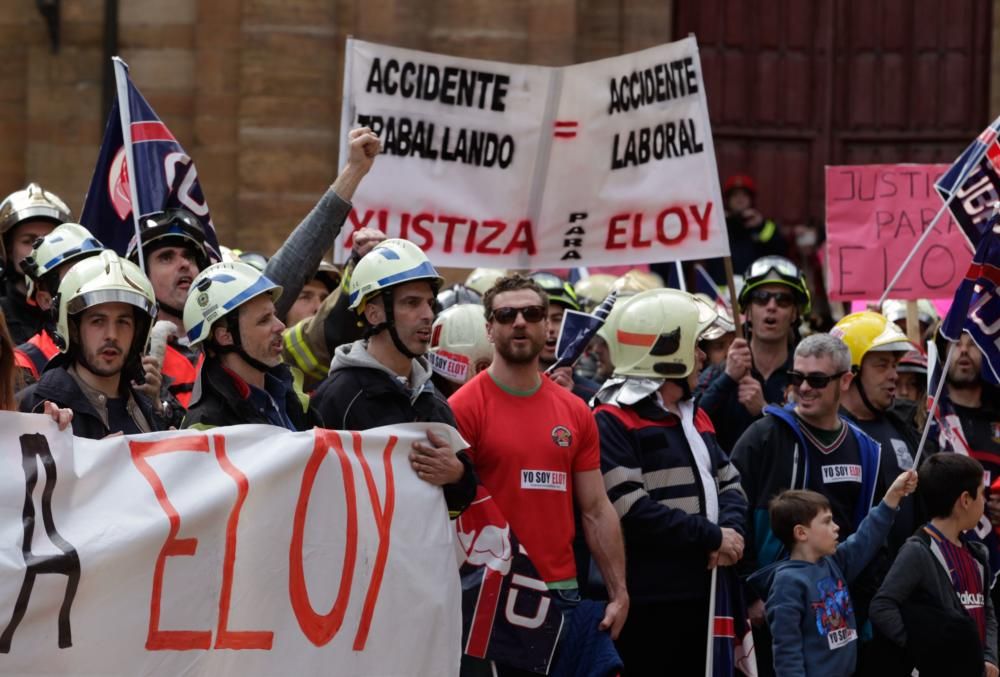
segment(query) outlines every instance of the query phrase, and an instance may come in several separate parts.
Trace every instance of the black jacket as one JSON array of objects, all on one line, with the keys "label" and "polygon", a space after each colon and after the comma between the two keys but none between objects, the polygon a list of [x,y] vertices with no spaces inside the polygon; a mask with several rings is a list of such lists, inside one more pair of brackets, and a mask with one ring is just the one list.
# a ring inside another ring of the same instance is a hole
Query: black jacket
[{"label": "black jacket", "polygon": [[13,281],[6,279],[4,293],[0,298],[0,309],[3,313],[14,345],[18,345],[24,343],[42,329],[47,318],[47,314],[38,307],[27,302],[25,295],[17,290]]},{"label": "black jacket", "polygon": [[[362,341],[337,348],[331,373],[313,394],[313,404],[328,427],[339,430],[364,430],[382,426],[415,422],[438,422],[457,428],[457,423],[445,397],[434,388],[428,376],[413,400],[405,386],[382,369],[371,366],[363,366],[364,360]],[[465,509],[475,497],[478,480],[470,459],[463,450],[456,453],[466,470],[459,483],[443,486],[445,498],[450,512],[454,515]]]},{"label": "black jacket", "polygon": [[[196,427],[201,428],[248,424],[271,424],[270,420],[248,399],[245,384],[238,384],[222,365],[218,358],[206,356],[197,378],[189,408],[182,424],[184,428]],[[307,430],[316,427],[322,427],[322,421],[313,408],[304,405],[290,386],[284,404],[286,414],[298,431]],[[273,369],[277,372],[288,372],[288,367],[282,364]],[[275,373],[280,379],[286,374]]]},{"label": "black jacket", "polygon": [[[45,401],[51,401],[61,408],[70,408],[74,413],[71,425],[74,436],[92,439],[101,439],[117,431],[109,429],[72,375],[63,367],[50,362],[50,367],[43,372],[38,382],[26,388],[19,393],[19,410],[28,413],[43,413]],[[129,392],[152,431],[165,430],[167,427],[163,419],[153,413],[152,403],[146,397],[129,386]]]}]

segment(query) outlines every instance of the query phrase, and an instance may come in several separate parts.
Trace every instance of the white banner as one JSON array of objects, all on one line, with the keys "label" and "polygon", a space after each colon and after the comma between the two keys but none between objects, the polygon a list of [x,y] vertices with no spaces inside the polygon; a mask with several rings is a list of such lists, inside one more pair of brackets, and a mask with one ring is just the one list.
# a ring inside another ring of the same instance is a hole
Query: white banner
[{"label": "white banner", "polygon": [[[406,458],[413,441],[425,438],[426,424],[395,426],[359,433],[323,431],[292,433],[268,426],[242,426],[206,432],[182,431],[91,441],[56,432],[53,422],[39,415],[0,413],[0,674],[7,675],[363,675],[457,675],[461,648],[461,607],[454,531],[440,490],[416,478]],[[454,428],[436,425],[460,449],[463,445]]]},{"label": "white banner", "polygon": [[338,259],[346,258],[352,232],[367,225],[415,242],[440,266],[530,268],[631,264],[716,257],[730,254],[704,86],[696,41],[691,38],[615,58],[563,68],[528,66],[453,57],[351,40],[347,41],[341,143],[342,163],[346,160],[348,130],[368,124],[383,140],[383,152],[353,198],[354,209],[339,241]]}]

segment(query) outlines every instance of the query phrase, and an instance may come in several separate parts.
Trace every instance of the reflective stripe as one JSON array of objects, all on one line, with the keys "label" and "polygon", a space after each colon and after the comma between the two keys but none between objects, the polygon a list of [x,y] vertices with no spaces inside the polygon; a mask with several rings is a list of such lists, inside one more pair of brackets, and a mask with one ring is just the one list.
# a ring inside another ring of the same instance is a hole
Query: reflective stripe
[{"label": "reflective stripe", "polygon": [[620,497],[612,503],[620,520],[624,517],[635,503],[647,493],[642,489],[637,489]]},{"label": "reflective stripe", "polygon": [[769,242],[774,236],[777,230],[776,223],[772,220],[768,219],[764,224],[760,232],[758,239],[759,242]]},{"label": "reflective stripe", "polygon": [[304,392],[304,383],[305,375],[301,370],[293,366],[289,366],[289,370],[293,376],[292,389],[295,394],[304,413],[308,412],[310,397]]},{"label": "reflective stripe", "polygon": [[660,500],[659,503],[669,508],[681,510],[689,514],[701,514],[701,506],[700,501],[696,495],[691,497],[673,498]]},{"label": "reflective stripe", "polygon": [[308,342],[303,333],[303,323],[298,323],[283,335],[284,345],[299,368],[313,378],[322,379],[326,377],[328,369],[321,365],[309,346]]},{"label": "reflective stripe", "polygon": [[648,490],[652,490],[661,488],[679,486],[694,484],[695,480],[694,470],[689,466],[648,472],[643,475],[644,484]]},{"label": "reflective stripe", "polygon": [[607,491],[617,486],[626,482],[642,482],[642,474],[640,469],[618,466],[603,474],[604,483]]}]

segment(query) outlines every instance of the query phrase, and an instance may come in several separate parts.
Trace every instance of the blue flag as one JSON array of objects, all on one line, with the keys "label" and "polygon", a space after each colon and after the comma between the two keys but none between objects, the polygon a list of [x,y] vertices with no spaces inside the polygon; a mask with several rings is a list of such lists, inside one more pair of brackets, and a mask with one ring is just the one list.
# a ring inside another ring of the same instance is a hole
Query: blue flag
[{"label": "blue flag", "polygon": [[978,246],[980,241],[987,228],[993,204],[1000,198],[1000,144],[997,139],[1000,134],[1000,118],[996,118],[966,149],[938,181],[935,186],[943,200],[950,200],[949,209],[974,249]]},{"label": "blue flag", "polygon": [[207,203],[201,188],[194,163],[130,80],[126,63],[115,57],[114,63],[118,93],[110,114],[98,159],[82,212],[81,221],[101,242],[121,255],[125,255],[129,244],[136,232],[138,219],[151,213],[178,207],[188,209],[202,221],[206,235],[206,244],[217,258],[219,246]]},{"label": "blue flag", "polygon": [[1000,382],[1000,349],[997,344],[1000,339],[1000,298],[996,289],[1000,283],[1000,238],[996,231],[1000,217],[999,211],[983,227],[983,233],[967,273],[957,289],[952,305],[941,327],[941,334],[950,341],[957,341],[963,331],[969,334],[983,354],[983,375],[992,383]]}]

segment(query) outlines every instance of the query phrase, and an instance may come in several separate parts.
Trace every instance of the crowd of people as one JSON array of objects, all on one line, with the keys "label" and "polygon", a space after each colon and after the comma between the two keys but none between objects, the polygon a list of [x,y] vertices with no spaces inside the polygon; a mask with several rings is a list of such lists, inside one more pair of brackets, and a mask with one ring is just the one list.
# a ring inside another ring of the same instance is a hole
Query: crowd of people
[{"label": "crowd of people", "polygon": [[[793,233],[799,249],[789,249],[789,235],[754,209],[755,188],[749,177],[734,177],[725,184],[731,248],[743,281],[733,302],[665,287],[655,272],[636,269],[618,277],[596,273],[571,282],[555,272],[476,269],[461,283],[447,286],[424,250],[366,227],[354,233],[350,260],[340,269],[320,260],[347,219],[354,191],[376,159],[379,139],[365,128],[351,132],[347,166],[274,256],[211,249],[203,222],[181,208],[143,216],[137,237],[124,255],[103,247],[57,196],[33,183],[0,204],[4,290],[0,303],[0,407],[46,414],[81,438],[259,422],[294,431],[320,427],[351,431],[412,422],[438,422],[456,427],[470,447],[458,450],[433,432],[407,452],[417,478],[441,487],[451,518],[466,510],[481,484],[492,494],[563,614],[570,616],[586,597],[606,601],[596,627],[615,646],[622,675],[701,674],[705,667],[712,581],[731,576],[753,631],[757,675],[900,675],[999,675],[990,537],[1000,521],[1000,499],[990,493],[1000,468],[1000,416],[975,343],[963,336],[946,376],[947,418],[918,452],[927,410],[927,344],[909,340],[899,305],[843,315],[824,296],[814,237]],[[611,313],[575,367],[555,367],[560,324],[566,311],[591,311],[613,291],[618,295]],[[509,666],[465,657],[463,675],[525,675]],[[934,340],[938,317],[922,306],[920,336]]]}]

